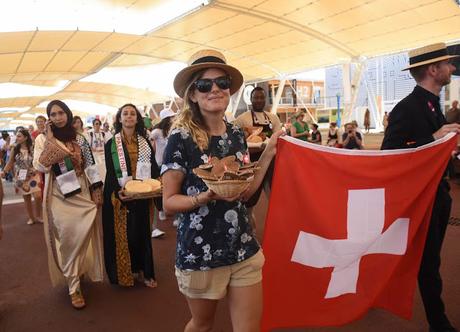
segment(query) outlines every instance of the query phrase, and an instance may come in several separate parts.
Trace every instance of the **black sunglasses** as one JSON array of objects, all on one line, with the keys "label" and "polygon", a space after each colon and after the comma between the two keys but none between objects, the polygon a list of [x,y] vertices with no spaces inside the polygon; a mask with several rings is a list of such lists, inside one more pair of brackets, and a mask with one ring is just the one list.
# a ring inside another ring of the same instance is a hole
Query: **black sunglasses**
[{"label": "black sunglasses", "polygon": [[230,88],[231,84],[231,78],[228,76],[223,76],[212,79],[206,79],[206,78],[195,80],[194,84],[197,90],[202,93],[206,93],[211,91],[212,89],[213,83],[215,83],[220,89],[225,90]]}]

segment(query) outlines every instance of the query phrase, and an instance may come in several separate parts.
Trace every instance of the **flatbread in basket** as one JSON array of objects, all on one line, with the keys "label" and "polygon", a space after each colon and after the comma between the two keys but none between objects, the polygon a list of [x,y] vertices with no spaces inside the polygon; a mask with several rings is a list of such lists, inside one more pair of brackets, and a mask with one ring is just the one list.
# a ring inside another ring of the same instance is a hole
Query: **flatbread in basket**
[{"label": "flatbread in basket", "polygon": [[256,163],[247,164],[242,166],[235,160],[235,156],[228,156],[222,159],[219,159],[215,157],[211,158],[209,163],[201,165],[193,170],[194,174],[201,178],[208,188],[217,194],[222,197],[234,197],[244,192],[250,185],[254,178],[254,173],[258,168]]}]

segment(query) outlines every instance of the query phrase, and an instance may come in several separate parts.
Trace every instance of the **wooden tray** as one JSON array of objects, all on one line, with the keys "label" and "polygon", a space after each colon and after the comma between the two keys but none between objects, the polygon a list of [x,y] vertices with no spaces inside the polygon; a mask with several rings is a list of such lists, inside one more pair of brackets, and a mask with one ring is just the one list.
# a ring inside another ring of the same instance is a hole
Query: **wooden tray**
[{"label": "wooden tray", "polygon": [[137,199],[150,199],[160,197],[162,196],[162,192],[161,190],[159,191],[144,193],[131,193],[124,190],[123,189],[123,194],[128,197],[130,198]]}]

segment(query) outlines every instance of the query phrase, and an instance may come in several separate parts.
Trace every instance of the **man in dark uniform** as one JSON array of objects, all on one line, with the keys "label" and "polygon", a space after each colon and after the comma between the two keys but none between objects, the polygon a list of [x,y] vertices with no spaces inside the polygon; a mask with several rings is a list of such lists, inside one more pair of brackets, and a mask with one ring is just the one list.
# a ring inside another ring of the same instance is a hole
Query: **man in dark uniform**
[{"label": "man in dark uniform", "polygon": [[[455,57],[448,55],[445,43],[439,43],[417,49],[409,52],[409,60],[410,66],[404,70],[409,69],[417,84],[412,93],[398,103],[390,114],[388,127],[387,127],[381,149],[396,149],[417,147],[443,137],[450,132],[460,132],[460,124],[447,124],[441,111],[439,94],[443,86],[449,84],[451,75],[455,69],[449,59]],[[438,186],[418,277],[419,287],[431,331],[457,331],[450,323],[445,313],[444,303],[441,298],[442,282],[439,270],[441,262],[440,253],[450,213],[452,200],[449,194],[450,186],[443,178]]]}]

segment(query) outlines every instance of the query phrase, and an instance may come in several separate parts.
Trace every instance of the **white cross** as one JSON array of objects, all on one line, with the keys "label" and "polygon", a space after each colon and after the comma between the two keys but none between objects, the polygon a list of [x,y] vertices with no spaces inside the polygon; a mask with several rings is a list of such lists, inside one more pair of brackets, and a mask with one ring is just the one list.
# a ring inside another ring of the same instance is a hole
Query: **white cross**
[{"label": "white cross", "polygon": [[348,190],[347,230],[348,239],[334,240],[323,238],[319,236],[301,231],[298,237],[291,260],[301,264],[318,268],[334,267],[325,298],[333,298],[348,293],[355,293],[359,274],[359,265],[362,256],[370,254],[387,254],[402,255],[406,252],[409,223],[409,218],[399,218],[391,224],[389,228],[382,234],[385,216],[385,189],[370,189],[366,190]]}]

